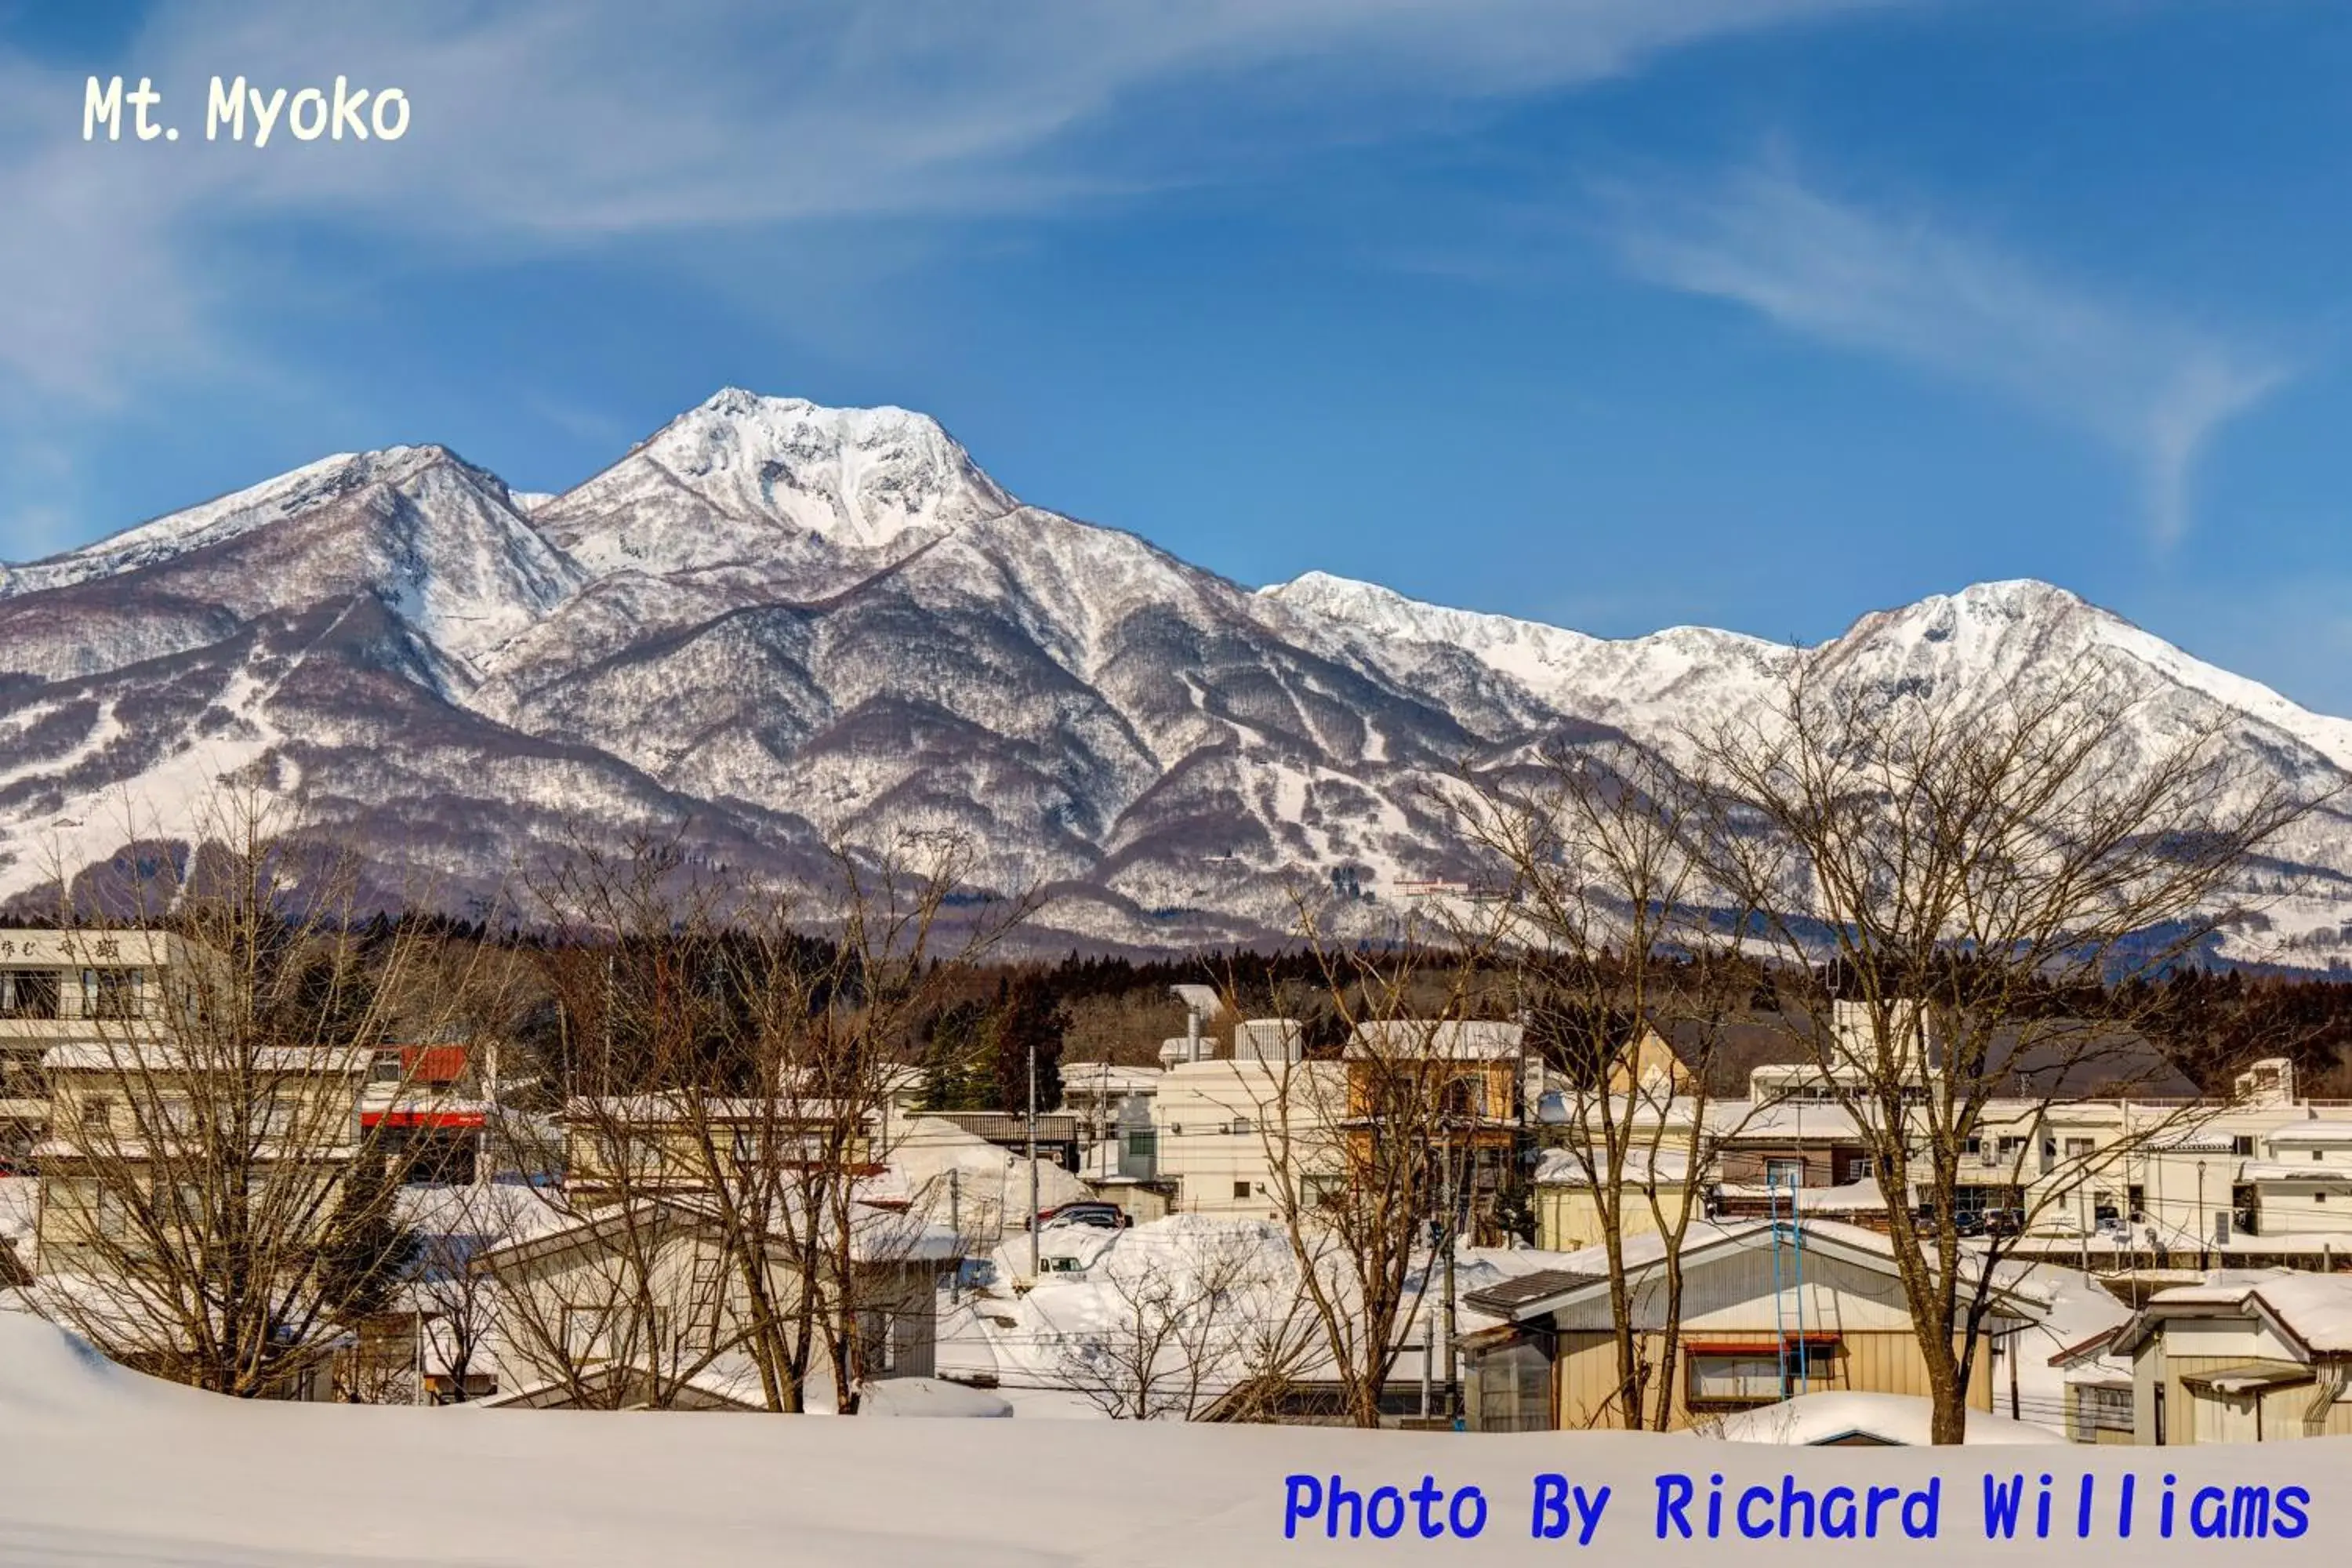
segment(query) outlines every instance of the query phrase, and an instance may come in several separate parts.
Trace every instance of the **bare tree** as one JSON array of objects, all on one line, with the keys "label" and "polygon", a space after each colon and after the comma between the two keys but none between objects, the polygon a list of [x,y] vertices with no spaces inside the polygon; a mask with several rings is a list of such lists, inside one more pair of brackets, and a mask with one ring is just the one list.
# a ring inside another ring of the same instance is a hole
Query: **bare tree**
[{"label": "bare tree", "polygon": [[1310,1308],[1347,1420],[1366,1427],[1379,1425],[1382,1397],[1402,1350],[1400,1333],[1413,1321],[1488,1180],[1514,1152],[1517,1056],[1465,1056],[1459,1047],[1474,1008],[1475,956],[1427,944],[1412,927],[1381,948],[1331,941],[1302,900],[1302,930],[1319,973],[1314,999],[1334,1044],[1302,1059],[1236,1068],[1236,1094],[1247,1096],[1272,1179],[1272,1197],[1297,1266],[1297,1287]]},{"label": "bare tree", "polygon": [[820,1369],[845,1411],[881,1347],[876,1333],[919,1287],[928,1302],[930,1193],[890,1193],[895,1215],[867,1202],[888,1163],[911,1021],[936,1003],[943,975],[984,951],[1027,912],[1027,900],[975,897],[969,843],[955,836],[902,836],[881,849],[837,847],[830,885],[796,901],[688,865],[670,844],[641,837],[616,853],[583,848],[536,888],[546,940],[536,952],[558,1008],[571,1173],[562,1199],[614,1236],[641,1219],[648,1237],[616,1236],[622,1255],[642,1254],[613,1297],[662,1312],[661,1240],[681,1207],[690,1211],[721,1259],[728,1308],[669,1373],[650,1378],[651,1400],[678,1395],[721,1354],[749,1363],[768,1409],[801,1411]]},{"label": "bare tree", "polygon": [[[1977,698],[1868,680],[1834,664],[1802,666],[1774,711],[1741,716],[1696,745],[1724,806],[1708,840],[1711,872],[1734,905],[1752,911],[1751,939],[1781,960],[1780,1019],[1826,1094],[1851,1114],[1890,1200],[1922,1199],[1923,1224],[1895,1226],[1891,1240],[1934,1402],[1935,1441],[1962,1440],[1967,1391],[1997,1291],[1997,1266],[2032,1222],[2032,1205],[2179,1125],[2154,1118],[2106,1142],[2046,1160],[2045,1125],[2054,1109],[2092,1095],[2124,1096],[2170,1067],[2147,1042],[2131,1010],[2148,990],[2117,984],[2195,956],[2238,917],[2249,864],[2315,806],[2263,773],[2222,727],[2150,710],[2087,662],[2041,685],[2011,684]],[[2018,1129],[2015,1224],[1964,1246],[1958,1219],[1998,1121]],[[2030,1156],[2038,1184],[2018,1181]]]},{"label": "bare tree", "polygon": [[[359,1090],[395,1040],[420,1033],[462,1038],[474,987],[417,984],[426,972],[452,962],[431,924],[363,918],[358,865],[265,795],[226,791],[201,809],[195,843],[152,855],[154,876],[94,884],[60,878],[60,921],[86,946],[81,1042],[50,1052],[51,1128],[41,1150],[41,1305],[113,1356],[164,1376],[233,1395],[268,1395],[318,1373],[348,1327],[387,1310],[415,1243],[397,1215],[398,1152],[358,1115]],[[123,942],[158,941],[152,967],[110,967]]]},{"label": "bare tree", "polygon": [[419,1249],[405,1291],[417,1318],[419,1375],[429,1379],[436,1365],[446,1385],[446,1403],[463,1403],[476,1396],[476,1384],[488,1376],[507,1331],[501,1321],[501,1294],[491,1271],[475,1266],[477,1258],[523,1238],[534,1210],[544,1206],[543,1200],[525,1187],[479,1180],[442,1189],[422,1231]]},{"label": "bare tree", "polygon": [[1087,1304],[1100,1310],[1099,1320],[1063,1330],[1056,1355],[1058,1375],[1106,1415],[1125,1420],[1198,1417],[1218,1396],[1264,1377],[1270,1364],[1296,1364],[1299,1342],[1294,1268],[1286,1246],[1279,1258],[1270,1256],[1262,1225],[1200,1222],[1149,1251],[1140,1251],[1122,1234],[1087,1270]]},{"label": "bare tree", "polygon": [[[1734,949],[1742,917],[1715,903],[1700,837],[1712,815],[1694,783],[1654,752],[1622,742],[1544,752],[1534,769],[1478,778],[1453,804],[1466,841],[1496,862],[1509,897],[1486,907],[1487,939],[1512,967],[1528,1034],[1563,1084],[1557,1123],[1542,1130],[1564,1153],[1592,1205],[1609,1281],[1618,1383],[1606,1412],[1621,1426],[1664,1429],[1673,1423],[1684,1281],[1681,1251],[1722,1131],[1709,1092],[1716,1047],[1735,997],[1744,1002],[1751,974]],[[1644,1231],[1663,1241],[1655,1321],[1636,1310],[1625,1243]]]}]

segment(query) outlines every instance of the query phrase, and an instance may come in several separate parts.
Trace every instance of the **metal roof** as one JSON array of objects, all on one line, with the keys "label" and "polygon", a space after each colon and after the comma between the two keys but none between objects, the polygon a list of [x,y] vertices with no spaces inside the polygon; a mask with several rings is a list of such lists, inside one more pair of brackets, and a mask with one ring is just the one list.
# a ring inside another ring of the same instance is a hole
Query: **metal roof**
[{"label": "metal roof", "polygon": [[1543,1269],[1510,1279],[1463,1296],[1463,1304],[1486,1315],[1507,1318],[1527,1304],[1606,1280],[1604,1277],[1561,1269]]}]

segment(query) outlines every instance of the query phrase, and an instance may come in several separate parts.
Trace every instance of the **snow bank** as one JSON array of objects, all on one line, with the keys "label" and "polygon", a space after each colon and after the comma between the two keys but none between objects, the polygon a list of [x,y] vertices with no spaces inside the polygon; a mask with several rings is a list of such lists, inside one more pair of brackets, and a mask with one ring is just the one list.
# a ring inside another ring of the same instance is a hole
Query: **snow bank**
[{"label": "snow bank", "polygon": [[[80,1422],[45,1412],[9,1413],[9,1462],[0,1466],[0,1563],[270,1568],[366,1563],[564,1568],[1251,1568],[1272,1563],[1559,1564],[1583,1557],[1623,1568],[1886,1558],[1884,1542],[1839,1553],[1817,1542],[1656,1542],[1652,1526],[1656,1477],[1723,1475],[1727,1491],[1757,1484],[1917,1486],[1942,1476],[1946,1521],[1937,1542],[1905,1543],[1904,1559],[1958,1568],[2033,1563],[2086,1568],[2116,1554],[2114,1540],[1986,1542],[1966,1505],[1984,1470],[2021,1466],[1908,1447],[1814,1453],[1670,1436],[1575,1433],[1478,1436],[1149,1423],[817,1419],[752,1415],[608,1414],[245,1404],[194,1394],[162,1408],[107,1408]],[[1312,1523],[1285,1540],[1286,1479],[1340,1475],[1352,1486],[1478,1486],[1492,1512],[1478,1542],[1328,1540]],[[2299,1482],[2321,1498],[2352,1450],[2345,1439],[2321,1438],[2253,1448],[2073,1450],[2064,1467],[2115,1474],[2173,1469],[2200,1483]],[[1590,1552],[1528,1535],[1532,1477],[1555,1472],[1615,1496]],[[2286,1556],[2315,1563],[2340,1553],[2347,1541],[2341,1514],[2317,1507],[2309,1538]]]},{"label": "snow bank", "polygon": [[858,1414],[862,1416],[950,1418],[1003,1418],[1013,1415],[1013,1405],[1005,1399],[984,1391],[934,1378],[898,1378],[866,1384],[859,1389]]},{"label": "snow bank", "polygon": [[0,1310],[0,1409],[14,1418],[40,1415],[81,1414],[98,1410],[207,1397],[197,1393],[130,1370],[108,1360],[85,1340],[65,1329],[23,1310]]}]

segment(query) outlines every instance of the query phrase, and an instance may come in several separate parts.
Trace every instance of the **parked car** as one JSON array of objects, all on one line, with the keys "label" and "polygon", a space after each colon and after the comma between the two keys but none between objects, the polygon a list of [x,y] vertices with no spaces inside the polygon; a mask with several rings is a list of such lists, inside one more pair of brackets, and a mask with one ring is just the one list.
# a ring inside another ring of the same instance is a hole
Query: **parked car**
[{"label": "parked car", "polygon": [[1045,1212],[1041,1217],[1043,1227],[1049,1228],[1069,1226],[1082,1226],[1106,1229],[1119,1229],[1131,1225],[1133,1218],[1115,1205],[1098,1201],[1081,1201],[1064,1205]]}]

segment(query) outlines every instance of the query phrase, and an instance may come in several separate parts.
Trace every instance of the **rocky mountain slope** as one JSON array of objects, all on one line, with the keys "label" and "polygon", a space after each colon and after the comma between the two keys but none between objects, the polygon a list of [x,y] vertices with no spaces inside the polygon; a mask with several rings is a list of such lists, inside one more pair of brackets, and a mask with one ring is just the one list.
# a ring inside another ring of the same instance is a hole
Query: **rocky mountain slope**
[{"label": "rocky mountain slope", "polygon": [[[1431,789],[1454,767],[1499,765],[1547,739],[1617,731],[1664,742],[1684,724],[1753,710],[1801,659],[1842,659],[1882,680],[1980,685],[2047,679],[2089,654],[2124,673],[2158,724],[2223,715],[2265,767],[2315,789],[2352,779],[2352,723],[2311,714],[2044,584],[1991,584],[1863,619],[1839,641],[1811,652],[1700,627],[1619,640],[1433,605],[1320,574],[1252,593],[1128,535],[1022,503],[993,482],[933,420],[898,409],[839,410],[728,389],[566,494],[524,497],[440,447],[404,447],[331,458],[50,560],[0,571],[0,897],[20,896],[136,838],[178,837],[215,781],[242,778],[290,795],[368,848],[383,898],[487,899],[578,834],[680,823],[697,853],[766,877],[809,876],[828,843],[908,828],[965,828],[987,847],[986,881],[1047,887],[1046,937],[1150,946],[1260,938],[1288,928],[1294,889],[1359,888],[1353,914],[1370,929],[1392,919],[1415,883],[1465,874]],[[2301,961],[2324,963],[2343,947],[2331,899],[2352,874],[2352,837],[2336,815],[2310,822],[2283,851],[2317,891],[2273,913]]]}]

